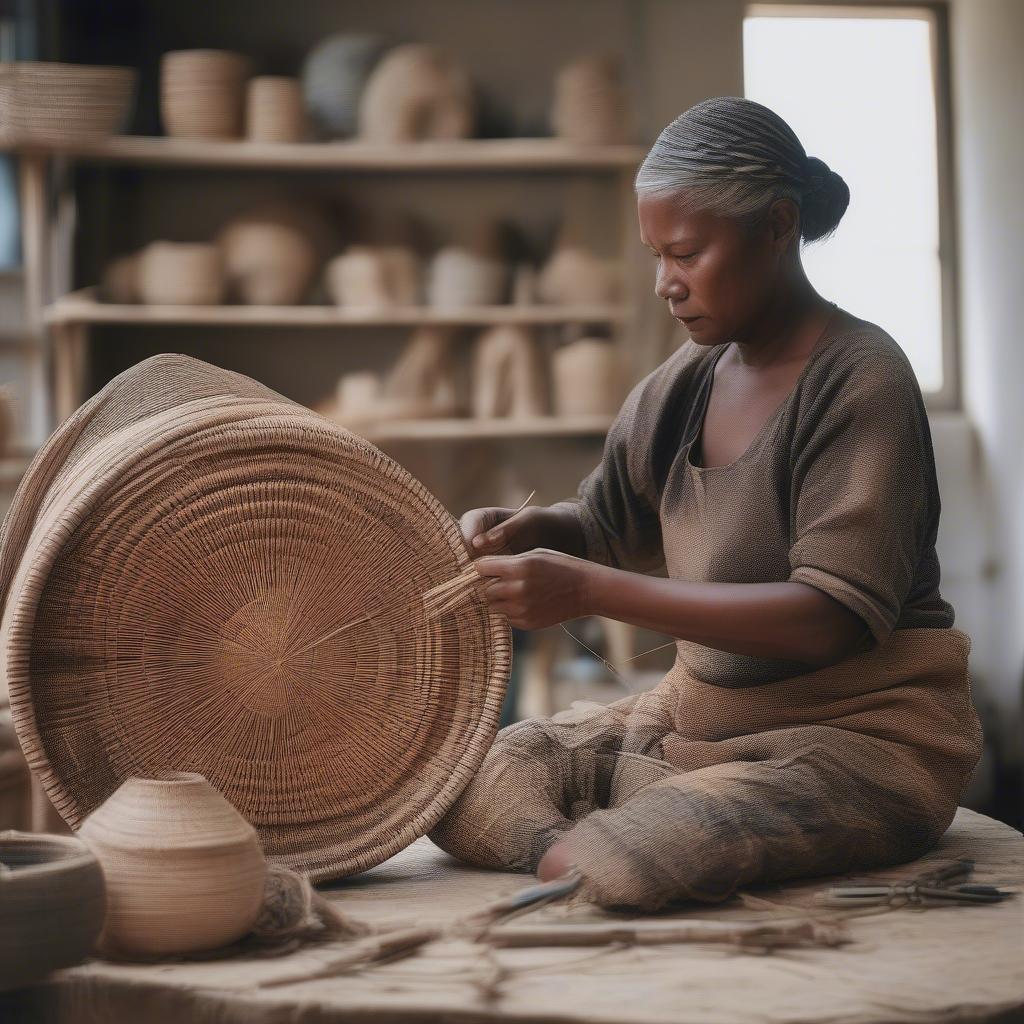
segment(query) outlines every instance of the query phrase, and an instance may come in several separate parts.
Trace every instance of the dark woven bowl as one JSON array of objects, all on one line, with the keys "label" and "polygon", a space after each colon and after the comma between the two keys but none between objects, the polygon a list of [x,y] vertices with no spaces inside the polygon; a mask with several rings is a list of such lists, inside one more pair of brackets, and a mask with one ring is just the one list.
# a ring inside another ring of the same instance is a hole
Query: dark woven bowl
[{"label": "dark woven bowl", "polygon": [[72,837],[0,831],[0,992],[37,983],[53,970],[78,963],[89,955],[98,937],[105,915],[105,892],[103,875],[99,863],[83,842]]}]

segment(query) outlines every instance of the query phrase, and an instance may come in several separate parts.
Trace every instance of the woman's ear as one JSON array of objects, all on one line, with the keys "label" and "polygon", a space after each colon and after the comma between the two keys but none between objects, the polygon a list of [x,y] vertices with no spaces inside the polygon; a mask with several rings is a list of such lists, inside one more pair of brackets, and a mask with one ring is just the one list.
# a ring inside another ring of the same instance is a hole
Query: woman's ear
[{"label": "woman's ear", "polygon": [[800,234],[800,213],[799,208],[795,201],[789,198],[783,198],[773,201],[766,219],[773,247],[777,255],[785,253],[794,242],[799,240]]}]

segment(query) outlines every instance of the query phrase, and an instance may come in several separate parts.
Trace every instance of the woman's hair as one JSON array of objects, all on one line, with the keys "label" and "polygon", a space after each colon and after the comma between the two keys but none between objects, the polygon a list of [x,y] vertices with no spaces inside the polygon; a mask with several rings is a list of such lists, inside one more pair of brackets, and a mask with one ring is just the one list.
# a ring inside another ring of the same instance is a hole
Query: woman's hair
[{"label": "woman's hair", "polygon": [[635,188],[640,194],[662,194],[685,190],[694,208],[753,222],[765,214],[775,199],[789,197],[800,207],[801,237],[809,243],[827,237],[836,229],[849,203],[850,193],[845,181],[819,158],[809,157],[791,127],[768,107],[743,97],[724,96],[705,99],[685,111],[661,132],[636,175]]}]

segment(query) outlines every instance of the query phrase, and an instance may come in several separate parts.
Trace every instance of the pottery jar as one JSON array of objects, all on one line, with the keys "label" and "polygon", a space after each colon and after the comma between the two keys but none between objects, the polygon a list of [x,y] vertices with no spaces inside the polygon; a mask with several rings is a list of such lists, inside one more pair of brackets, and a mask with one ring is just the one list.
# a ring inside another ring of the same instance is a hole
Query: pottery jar
[{"label": "pottery jar", "polygon": [[107,917],[100,943],[105,951],[128,957],[178,954],[213,949],[232,943],[250,930],[261,907],[267,866],[254,829],[200,773],[172,773],[160,778],[130,778],[84,821],[79,832],[102,865],[107,885]]}]

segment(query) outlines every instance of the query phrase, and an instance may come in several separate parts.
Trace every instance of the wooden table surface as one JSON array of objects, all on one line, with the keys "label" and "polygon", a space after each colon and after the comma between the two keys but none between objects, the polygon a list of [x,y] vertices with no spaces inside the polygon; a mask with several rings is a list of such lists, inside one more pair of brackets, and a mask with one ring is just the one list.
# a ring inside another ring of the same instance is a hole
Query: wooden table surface
[{"label": "wooden table surface", "polygon": [[[614,1022],[618,1024],[795,1024],[874,1024],[900,1022],[1024,1021],[1024,895],[999,904],[892,910],[847,921],[851,943],[837,948],[800,948],[759,955],[715,945],[491,950],[463,940],[446,939],[432,943],[415,956],[357,973],[260,990],[258,984],[318,965],[340,951],[340,943],[308,947],[283,958],[130,965],[95,961],[58,973],[49,984],[17,998],[0,1016],[5,1021],[42,1021],[75,1024],[323,1024],[327,1022]],[[444,924],[528,883],[529,877],[483,871],[459,864],[423,838],[384,865],[325,889],[345,912],[381,929],[412,924]],[[1024,836],[1005,825],[962,808],[940,845],[921,861],[875,874],[890,879],[907,878],[953,857],[972,857],[977,863],[975,879],[1019,887],[1024,880]],[[619,921],[631,918],[579,903],[541,908],[516,923]],[[763,920],[766,913],[734,901],[714,907],[692,905],[655,919]],[[813,894],[831,880],[757,889],[756,895],[789,908],[810,907]]]}]

